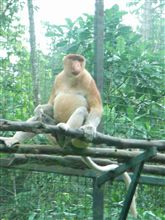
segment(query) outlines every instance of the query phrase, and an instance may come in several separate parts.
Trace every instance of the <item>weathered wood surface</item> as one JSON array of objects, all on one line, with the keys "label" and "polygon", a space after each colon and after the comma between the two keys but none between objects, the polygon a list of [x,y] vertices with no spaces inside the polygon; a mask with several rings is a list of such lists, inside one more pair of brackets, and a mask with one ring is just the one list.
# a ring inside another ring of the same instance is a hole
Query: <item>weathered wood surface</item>
[{"label": "weathered wood surface", "polygon": [[[3,153],[31,154],[41,154],[56,155],[60,155],[64,156],[69,155],[74,155],[89,156],[97,158],[108,158],[108,159],[112,158],[117,159],[121,162],[124,162],[139,155],[142,151],[135,150],[135,151],[117,149],[105,147],[101,148],[102,147],[91,147],[83,149],[73,148],[69,147],[64,149],[56,146],[46,145],[33,145],[25,144],[27,145],[20,144],[22,145],[17,145],[13,148],[7,148],[4,144],[0,144],[0,152]],[[150,160],[150,162],[154,162],[162,164],[165,164],[165,154],[161,153],[157,153],[157,155]]]},{"label": "weathered wood surface", "polygon": [[[54,134],[59,132],[62,133],[67,136],[74,137],[78,138],[82,140],[86,140],[84,136],[84,132],[82,130],[76,129],[61,130],[59,127],[51,125],[44,124],[40,122],[17,122],[5,120],[0,119],[0,131],[22,131],[33,132],[37,134],[40,133],[49,133]],[[147,140],[129,139],[119,138],[97,132],[95,137],[93,138],[92,143],[95,144],[105,144],[109,146],[115,146],[115,147],[123,149],[128,148],[134,148],[147,149],[151,147],[157,147],[158,150],[165,150],[165,140]]]},{"label": "weathered wood surface", "polygon": [[[112,163],[116,163],[115,159],[121,163],[128,161],[132,158],[136,157],[145,150],[156,147],[158,151],[165,151],[165,140],[148,140],[126,139],[114,137],[97,132],[95,137],[92,139],[93,144],[104,144],[104,145],[98,145],[101,147],[91,147],[84,149],[73,148],[69,147],[64,149],[56,146],[46,145],[18,145],[11,148],[7,148],[0,139],[0,152],[6,154],[13,154],[14,152],[14,157],[8,158],[0,158],[0,166],[8,168],[24,168],[32,170],[38,170],[50,172],[58,172],[64,169],[58,167],[65,167],[65,172],[63,171],[64,174],[75,175],[80,169],[83,174],[87,172],[89,176],[95,175],[96,172],[89,170],[86,166],[81,160],[80,156],[89,156],[93,158],[98,163],[102,165],[106,165]],[[4,120],[0,120],[0,131],[20,131],[33,132],[37,134],[42,133],[49,133],[54,134],[59,132],[71,137],[75,137],[80,139],[85,140],[83,131],[70,129],[66,131],[59,129],[57,126],[47,125],[40,122],[16,122]],[[157,153],[152,159],[150,159],[143,169],[143,173],[148,173],[156,175],[165,175],[165,166],[155,165],[151,165],[154,163],[165,164],[165,154],[161,153]],[[131,151],[127,149],[135,149],[140,147],[140,150],[133,150]],[[111,146],[112,147],[105,147],[105,143],[106,145]],[[73,155],[71,156],[66,156],[67,155]],[[113,161],[108,160],[112,159]]]},{"label": "weathered wood surface", "polygon": [[[13,155],[7,158],[0,158],[0,167],[7,168],[12,168],[28,170],[46,172],[53,172],[68,175],[73,175],[84,176],[95,177],[100,174],[100,172],[92,170],[89,169],[82,161],[80,156],[64,156],[66,157],[60,156],[44,155],[36,154],[38,155],[30,154],[13,154]],[[145,164],[142,172],[146,174],[159,175],[165,175],[165,166],[161,165],[155,165]],[[118,162],[107,159],[103,159],[93,158],[96,163],[100,165],[103,165],[114,164]]]},{"label": "weathered wood surface", "polygon": [[134,158],[132,158],[125,163],[121,165],[115,169],[107,172],[99,177],[98,180],[98,185],[100,185],[100,186],[106,182],[107,181],[111,179],[115,178],[120,175],[121,175],[125,172],[131,169],[136,169],[139,165],[143,163],[147,160],[151,158],[156,155],[157,151],[156,148],[152,148],[152,149],[146,151],[140,154]]}]

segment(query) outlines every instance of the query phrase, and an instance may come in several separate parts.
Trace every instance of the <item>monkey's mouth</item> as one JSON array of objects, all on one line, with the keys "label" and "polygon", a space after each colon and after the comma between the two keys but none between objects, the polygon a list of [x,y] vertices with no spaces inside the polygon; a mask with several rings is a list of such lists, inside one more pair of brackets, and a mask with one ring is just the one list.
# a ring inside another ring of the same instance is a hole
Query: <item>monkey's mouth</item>
[{"label": "monkey's mouth", "polygon": [[78,71],[72,71],[72,74],[76,76],[81,72]]}]

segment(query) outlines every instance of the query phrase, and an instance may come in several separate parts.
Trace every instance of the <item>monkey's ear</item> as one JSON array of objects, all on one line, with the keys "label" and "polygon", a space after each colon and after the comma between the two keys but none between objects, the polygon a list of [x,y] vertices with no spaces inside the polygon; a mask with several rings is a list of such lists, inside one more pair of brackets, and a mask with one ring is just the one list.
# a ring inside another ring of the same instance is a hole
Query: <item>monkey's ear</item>
[{"label": "monkey's ear", "polygon": [[62,61],[64,62],[66,59],[67,55],[63,57]]}]

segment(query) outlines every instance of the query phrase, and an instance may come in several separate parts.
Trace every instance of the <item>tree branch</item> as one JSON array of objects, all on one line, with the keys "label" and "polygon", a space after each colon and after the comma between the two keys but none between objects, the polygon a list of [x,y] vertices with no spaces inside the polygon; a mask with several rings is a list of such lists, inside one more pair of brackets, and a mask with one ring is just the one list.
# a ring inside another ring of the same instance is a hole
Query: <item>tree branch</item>
[{"label": "tree branch", "polygon": [[[6,12],[10,7],[10,5],[11,7],[14,2],[15,1],[11,0],[6,4],[6,6],[2,13],[4,17]],[[2,2],[1,3],[2,5]]]}]

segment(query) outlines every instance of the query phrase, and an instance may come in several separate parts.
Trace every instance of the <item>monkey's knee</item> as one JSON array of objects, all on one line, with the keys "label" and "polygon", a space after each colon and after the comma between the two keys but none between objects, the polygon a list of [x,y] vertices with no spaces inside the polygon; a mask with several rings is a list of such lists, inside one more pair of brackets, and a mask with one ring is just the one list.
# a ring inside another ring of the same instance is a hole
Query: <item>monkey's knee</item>
[{"label": "monkey's knee", "polygon": [[78,108],[77,108],[75,112],[75,114],[79,114],[85,116],[85,118],[88,114],[87,108],[83,106]]},{"label": "monkey's knee", "polygon": [[87,117],[88,113],[87,108],[82,106],[82,107],[77,108],[73,113],[67,122],[67,125],[70,127],[75,129],[81,127],[84,123]]}]

